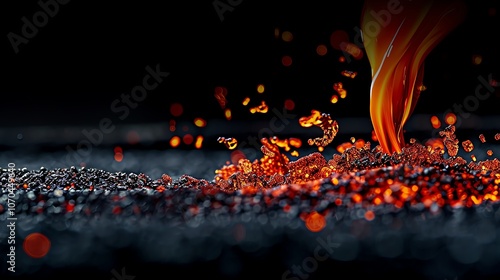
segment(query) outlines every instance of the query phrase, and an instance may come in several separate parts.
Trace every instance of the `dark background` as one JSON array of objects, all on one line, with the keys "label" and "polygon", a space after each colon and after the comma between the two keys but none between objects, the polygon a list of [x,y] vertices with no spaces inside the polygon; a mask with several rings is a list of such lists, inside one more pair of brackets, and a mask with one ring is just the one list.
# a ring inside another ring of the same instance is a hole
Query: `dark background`
[{"label": "dark background", "polygon": [[[366,57],[346,63],[337,62],[342,52],[332,48],[329,42],[332,31],[345,30],[353,40],[355,26],[359,26],[363,1],[338,1],[332,4],[321,1],[297,2],[291,1],[243,1],[220,19],[211,1],[136,1],[132,2],[112,1],[101,2],[73,1],[59,7],[58,13],[26,44],[21,44],[16,55],[7,37],[9,31],[20,35],[24,16],[31,20],[34,13],[42,9],[35,1],[6,1],[1,11],[3,40],[0,118],[3,146],[42,143],[75,143],[82,138],[80,127],[98,128],[101,118],[109,117],[116,126],[136,125],[145,129],[149,125],[166,128],[153,136],[144,135],[144,139],[167,141],[172,135],[168,129],[168,122],[173,119],[189,126],[184,132],[195,133],[192,121],[195,117],[207,118],[209,126],[195,132],[207,134],[213,147],[221,147],[214,139],[219,136],[241,135],[242,129],[254,134],[272,118],[271,114],[252,114],[240,103],[246,95],[251,98],[249,106],[256,106],[264,99],[271,108],[281,109],[286,98],[294,99],[296,106],[293,112],[297,117],[309,114],[312,108],[329,113],[336,119],[362,119],[364,126],[343,125],[345,140],[355,133],[369,136],[371,131],[369,120],[369,91],[371,71]],[[465,97],[473,94],[479,75],[500,80],[498,45],[499,27],[499,1],[468,1],[468,18],[432,51],[426,61],[424,82],[427,88],[423,93],[414,114],[426,120],[410,127],[424,129],[427,135],[432,130],[427,114],[440,116],[455,103],[462,103]],[[171,74],[122,121],[109,107],[112,102],[142,82],[146,65],[157,66]],[[225,86],[228,91],[228,106],[233,112],[233,120],[227,121],[214,96],[215,86]],[[482,104],[474,114],[481,116],[497,115],[499,101],[498,93]],[[329,103],[333,82],[342,81],[349,94],[336,104]],[[274,36],[274,29],[293,32],[294,38],[288,43]],[[170,104],[178,102],[184,106],[183,114],[177,117],[170,114]],[[315,49],[318,44],[326,44],[329,52],[323,57],[316,54]],[[291,68],[281,65],[282,55],[290,55],[294,59]],[[340,70],[358,71],[355,80],[340,76]],[[481,65],[474,65],[471,58],[480,54],[483,59]],[[301,130],[291,127],[281,134],[300,134]],[[256,87],[260,82],[266,86],[264,94],[257,94]],[[123,136],[107,135],[109,141],[122,141]],[[36,128],[53,133],[35,133]],[[75,133],[70,133],[67,128],[77,128]],[[304,128],[304,136],[311,131]]]}]

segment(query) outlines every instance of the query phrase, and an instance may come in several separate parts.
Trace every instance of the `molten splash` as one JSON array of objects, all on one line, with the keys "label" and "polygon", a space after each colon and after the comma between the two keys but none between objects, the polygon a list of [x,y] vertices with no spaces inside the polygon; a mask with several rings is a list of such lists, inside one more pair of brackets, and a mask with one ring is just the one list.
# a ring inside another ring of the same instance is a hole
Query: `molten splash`
[{"label": "molten splash", "polygon": [[380,144],[384,151],[389,153],[401,151],[404,145],[403,127],[414,109],[423,86],[424,60],[433,48],[464,19],[466,8],[462,1],[406,1],[398,7],[388,7],[386,1],[369,0],[365,2],[361,19],[364,46],[372,69],[372,82],[370,92],[370,110],[373,126]]}]

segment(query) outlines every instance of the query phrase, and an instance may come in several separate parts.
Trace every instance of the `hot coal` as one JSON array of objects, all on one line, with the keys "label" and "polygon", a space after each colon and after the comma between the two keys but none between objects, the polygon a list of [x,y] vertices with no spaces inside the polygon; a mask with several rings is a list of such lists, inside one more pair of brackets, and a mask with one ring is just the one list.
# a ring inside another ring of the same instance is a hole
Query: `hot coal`
[{"label": "hot coal", "polygon": [[[330,177],[301,183],[279,184],[262,188],[244,187],[234,191],[222,190],[217,182],[194,178],[188,175],[173,178],[165,174],[159,178],[152,178],[142,173],[109,172],[101,169],[77,167],[31,170],[15,169],[16,201],[19,245],[27,233],[35,231],[44,233],[52,242],[51,251],[44,259],[33,259],[19,252],[19,274],[53,276],[76,271],[113,278],[111,270],[125,267],[138,278],[159,270],[182,271],[187,275],[194,275],[197,268],[204,268],[207,274],[229,279],[244,275],[254,277],[260,275],[251,268],[258,264],[268,269],[270,278],[280,278],[295,265],[301,266],[305,259],[313,257],[319,239],[338,244],[326,260],[318,262],[318,269],[307,273],[312,280],[328,274],[351,273],[366,277],[375,272],[388,277],[404,272],[425,280],[472,276],[478,278],[500,274],[497,264],[500,259],[500,211],[498,202],[486,199],[478,203],[451,204],[459,195],[452,192],[450,197],[446,186],[475,186],[465,190],[484,197],[491,182],[495,186],[495,173],[471,169],[464,165],[431,164],[427,167],[398,165],[335,174]],[[448,199],[441,205],[437,199],[427,203],[422,192],[415,192],[414,197],[401,204],[386,198],[379,204],[374,203],[376,195],[369,190],[393,190],[390,197],[400,200],[402,192],[394,188],[398,185],[426,187]],[[6,222],[8,169],[3,169],[0,177],[3,192],[0,198],[0,220]],[[307,225],[308,217],[316,212],[324,217],[325,225],[315,233]],[[323,162],[314,153],[315,162]],[[290,274],[287,279],[300,276]]]}]

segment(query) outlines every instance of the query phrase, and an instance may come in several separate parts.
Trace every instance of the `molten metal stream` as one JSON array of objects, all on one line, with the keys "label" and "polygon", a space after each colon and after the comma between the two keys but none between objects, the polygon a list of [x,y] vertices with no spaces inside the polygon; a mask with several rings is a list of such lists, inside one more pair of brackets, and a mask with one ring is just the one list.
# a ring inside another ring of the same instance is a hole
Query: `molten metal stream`
[{"label": "molten metal stream", "polygon": [[461,1],[429,1],[404,1],[397,5],[388,5],[387,1],[367,0],[364,5],[361,20],[364,47],[372,70],[372,82],[370,90],[370,114],[375,133],[383,150],[388,153],[400,152],[405,143],[403,132],[403,127],[414,109],[423,86],[424,60],[431,50],[450,32],[463,21],[466,11],[465,4]]}]

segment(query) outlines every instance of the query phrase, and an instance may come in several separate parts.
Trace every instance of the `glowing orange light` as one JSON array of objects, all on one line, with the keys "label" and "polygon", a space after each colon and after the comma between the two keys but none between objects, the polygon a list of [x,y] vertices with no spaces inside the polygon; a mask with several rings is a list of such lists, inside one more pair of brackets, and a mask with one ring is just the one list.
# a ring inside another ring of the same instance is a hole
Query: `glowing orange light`
[{"label": "glowing orange light", "polygon": [[445,117],[445,122],[449,125],[453,125],[455,124],[457,119],[455,114],[450,112],[451,113],[447,113]]},{"label": "glowing orange light", "polygon": [[257,87],[257,92],[261,94],[264,92],[265,88],[266,87],[262,84],[259,84]]},{"label": "glowing orange light", "polygon": [[481,143],[485,143],[486,142],[486,138],[485,138],[484,134],[480,134],[479,137],[479,138],[481,142]]},{"label": "glowing orange light", "polygon": [[202,148],[202,144],[204,139],[204,137],[200,135],[198,135],[195,142],[195,147],[196,149],[200,149]]},{"label": "glowing orange light", "polygon": [[250,98],[249,97],[245,97],[245,98],[242,103],[244,105],[242,106],[247,106],[249,104],[250,100]]},{"label": "glowing orange light", "polygon": [[224,110],[224,115],[227,120],[231,120],[232,116],[231,110],[228,108]]},{"label": "glowing orange light", "polygon": [[282,57],[282,64],[287,67],[290,66],[291,66],[292,62],[292,58],[290,56],[286,55]]},{"label": "glowing orange light", "polygon": [[170,139],[170,143],[171,147],[175,148],[178,147],[181,142],[181,138],[178,136],[174,136]]},{"label": "glowing orange light", "polygon": [[375,217],[375,215],[373,211],[366,211],[364,215],[365,219],[369,221],[372,221]]},{"label": "glowing orange light", "polygon": [[333,89],[339,94],[340,98],[345,98],[347,93],[347,91],[343,88],[343,84],[342,82],[338,82],[333,84]]},{"label": "glowing orange light", "polygon": [[290,155],[296,157],[300,156],[299,155],[299,152],[296,150],[295,150],[291,152]]},{"label": "glowing orange light", "polygon": [[346,60],[344,56],[340,56],[342,57],[339,57],[338,61],[342,63],[344,63]]},{"label": "glowing orange light", "polygon": [[50,249],[51,245],[51,243],[49,239],[44,235],[40,233],[37,232],[29,234],[24,240],[23,243],[23,248],[27,255],[33,258],[41,258],[45,256],[46,256]]},{"label": "glowing orange light", "polygon": [[333,102],[333,104],[337,103],[339,99],[338,95],[334,94],[334,96],[333,94],[330,100],[332,104]]},{"label": "glowing orange light", "polygon": [[187,134],[183,136],[183,140],[184,144],[189,145],[193,143],[194,139],[194,138],[191,134]]},{"label": "glowing orange light", "polygon": [[487,154],[488,156],[492,156],[493,155],[493,151],[490,149],[491,150],[487,150]]},{"label": "glowing orange light", "polygon": [[293,39],[293,34],[289,31],[284,31],[282,34],[282,40],[286,42],[291,42]]},{"label": "glowing orange light", "polygon": [[203,118],[198,118],[200,117],[194,119],[194,124],[198,127],[205,127],[207,123]]},{"label": "glowing orange light", "polygon": [[377,142],[378,140],[377,136],[374,130],[372,130],[371,137],[372,141]]},{"label": "glowing orange light", "polygon": [[306,218],[305,224],[308,230],[312,232],[318,232],[322,230],[326,225],[326,220],[323,215],[320,214],[316,212],[311,212]]},{"label": "glowing orange light", "polygon": [[302,145],[302,140],[298,138],[292,138],[294,137],[290,138],[289,139],[289,144],[294,147],[296,148],[300,148]]},{"label": "glowing orange light", "polygon": [[119,153],[115,153],[114,156],[115,161],[120,162],[123,160],[123,153],[117,152]]},{"label": "glowing orange light", "polygon": [[236,148],[238,144],[238,142],[236,138],[232,138],[218,137],[217,141],[220,143],[223,143],[228,149],[232,150]]},{"label": "glowing orange light", "polygon": [[357,72],[354,71],[344,70],[342,72],[341,70],[341,75],[346,76],[344,77],[355,78],[357,76]]},{"label": "glowing orange light", "polygon": [[257,106],[250,108],[250,111],[252,114],[257,113],[267,113],[269,108],[265,102],[266,101],[261,101],[261,104]]},{"label": "glowing orange light", "polygon": [[381,11],[387,9],[387,3],[383,1],[369,0],[364,2],[361,20],[364,47],[371,66],[372,80],[370,91],[370,114],[376,134],[383,151],[388,153],[401,152],[405,142],[403,134],[404,126],[415,107],[420,93],[419,89],[423,80],[424,60],[432,49],[452,30],[465,18],[466,6],[462,1],[409,1],[402,5],[391,7],[398,13],[391,13],[391,19],[382,27],[377,20],[380,16],[372,11]]},{"label": "glowing orange light", "polygon": [[433,128],[437,129],[441,127],[441,122],[437,116],[432,116],[431,119],[431,123]]},{"label": "glowing orange light", "polygon": [[285,109],[290,111],[294,109],[295,108],[295,104],[293,100],[289,99],[286,99],[284,103],[284,105]]},{"label": "glowing orange light", "polygon": [[172,103],[170,107],[170,113],[174,116],[178,117],[178,116],[182,115],[183,111],[183,106],[179,103]]},{"label": "glowing orange light", "polygon": [[323,44],[321,44],[316,47],[316,53],[321,56],[323,56],[327,54],[327,47]]}]

